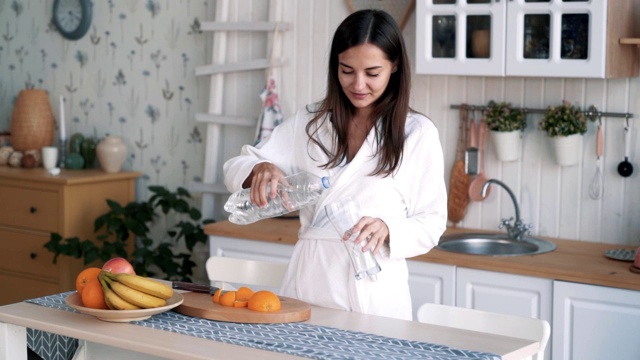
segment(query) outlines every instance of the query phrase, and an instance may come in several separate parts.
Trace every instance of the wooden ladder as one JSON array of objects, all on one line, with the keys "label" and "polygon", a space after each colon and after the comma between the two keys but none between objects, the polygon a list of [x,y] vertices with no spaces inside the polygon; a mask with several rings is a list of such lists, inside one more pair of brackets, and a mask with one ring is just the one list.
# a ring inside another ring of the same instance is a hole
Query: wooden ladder
[{"label": "wooden ladder", "polygon": [[[214,32],[211,64],[196,67],[195,76],[210,76],[210,91],[208,113],[196,113],[196,121],[207,123],[205,142],[205,162],[202,182],[193,182],[189,184],[190,191],[202,193],[202,212],[206,219],[215,212],[215,194],[229,194],[224,184],[218,182],[218,173],[222,164],[218,164],[220,157],[221,129],[223,125],[257,127],[258,117],[244,117],[225,114],[223,107],[225,74],[247,71],[251,71],[284,66],[288,60],[276,57],[271,57],[267,54],[264,58],[241,62],[226,63],[228,33],[245,31],[252,32],[283,32],[289,30],[289,24],[275,20],[282,14],[282,0],[270,0],[269,7],[269,21],[261,22],[228,22],[229,14],[229,0],[216,0],[215,22],[202,22],[201,30]],[[273,49],[266,48],[268,54],[270,50],[275,54],[279,48],[279,43],[273,42]]]}]

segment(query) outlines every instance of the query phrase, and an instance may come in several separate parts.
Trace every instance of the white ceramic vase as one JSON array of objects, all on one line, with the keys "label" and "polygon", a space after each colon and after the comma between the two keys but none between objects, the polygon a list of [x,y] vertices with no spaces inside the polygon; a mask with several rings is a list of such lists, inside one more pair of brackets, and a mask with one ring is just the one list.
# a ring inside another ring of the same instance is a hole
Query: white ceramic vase
[{"label": "white ceramic vase", "polygon": [[504,162],[515,161],[519,159],[522,140],[522,132],[519,130],[507,132],[491,131],[491,136],[497,159]]},{"label": "white ceramic vase", "polygon": [[127,155],[127,148],[121,138],[114,136],[107,136],[100,141],[96,148],[97,155],[101,168],[108,173],[116,173],[120,171]]},{"label": "white ceramic vase", "polygon": [[551,138],[552,141],[557,163],[561,166],[572,166],[577,164],[579,159],[579,149],[581,138],[581,134],[574,134],[567,136],[559,136]]}]

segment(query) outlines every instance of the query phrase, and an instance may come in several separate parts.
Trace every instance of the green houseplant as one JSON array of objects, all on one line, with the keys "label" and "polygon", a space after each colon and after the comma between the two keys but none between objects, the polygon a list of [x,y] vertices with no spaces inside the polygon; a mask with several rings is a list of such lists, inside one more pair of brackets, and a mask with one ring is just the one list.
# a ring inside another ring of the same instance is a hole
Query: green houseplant
[{"label": "green houseplant", "polygon": [[527,126],[524,110],[512,107],[511,103],[505,102],[496,103],[491,101],[485,109],[485,121],[488,129],[492,131],[500,132],[523,131]]},{"label": "green houseplant", "polygon": [[[190,194],[185,188],[178,188],[174,193],[161,186],[149,186],[152,195],[146,201],[132,202],[123,206],[112,200],[107,200],[109,210],[95,220],[94,225],[97,241],[81,240],[77,237],[63,239],[59,233],[51,233],[50,241],[45,244],[45,248],[54,254],[53,262],[56,263],[58,256],[70,256],[77,259],[83,259],[85,265],[105,261],[113,257],[124,257],[130,261],[138,275],[161,277],[171,280],[191,281],[195,264],[191,259],[191,254],[195,245],[199,243],[206,244],[208,238],[202,227],[213,220],[201,220],[202,216],[200,211],[189,204]],[[157,245],[152,236],[152,227],[159,218],[165,224],[166,232]],[[174,246],[183,240],[187,252],[174,252]],[[126,250],[127,241],[136,241],[136,247],[131,255]]]},{"label": "green houseplant", "polygon": [[585,115],[579,107],[573,105],[564,99],[561,105],[553,106],[549,106],[539,124],[540,129],[546,132],[549,137],[568,136],[576,134],[583,135],[587,130],[587,123]]},{"label": "green houseplant", "polygon": [[492,100],[486,108],[484,112],[484,118],[488,129],[489,129],[497,158],[501,161],[514,161],[519,158],[522,141],[522,132],[527,126],[525,111],[519,108],[512,107],[511,103],[505,102],[496,103]]},{"label": "green houseplant", "polygon": [[579,107],[573,105],[564,99],[560,105],[548,107],[542,119],[539,124],[539,128],[544,131],[551,138],[555,152],[558,164],[562,166],[571,166],[577,164],[579,157],[579,148],[581,137],[587,130],[587,123],[585,115]]}]

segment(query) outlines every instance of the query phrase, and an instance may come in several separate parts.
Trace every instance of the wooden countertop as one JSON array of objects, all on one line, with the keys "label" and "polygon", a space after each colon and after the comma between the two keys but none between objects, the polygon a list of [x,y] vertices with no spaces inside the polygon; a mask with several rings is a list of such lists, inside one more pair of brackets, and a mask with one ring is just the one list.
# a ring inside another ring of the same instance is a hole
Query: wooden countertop
[{"label": "wooden countertop", "polygon": [[[629,270],[632,263],[608,258],[604,255],[605,250],[620,248],[631,250],[635,247],[629,246],[550,238],[545,237],[557,245],[557,249],[553,252],[535,255],[498,257],[459,254],[433,248],[429,253],[410,259],[414,260],[453,265],[475,269],[501,272],[589,284],[636,290],[640,290],[640,275]],[[211,236],[220,236],[294,245],[298,238],[299,223],[297,219],[269,219],[246,225],[238,225],[223,221],[205,225],[204,232]],[[450,228],[445,233],[476,232],[483,230],[454,228]]]}]

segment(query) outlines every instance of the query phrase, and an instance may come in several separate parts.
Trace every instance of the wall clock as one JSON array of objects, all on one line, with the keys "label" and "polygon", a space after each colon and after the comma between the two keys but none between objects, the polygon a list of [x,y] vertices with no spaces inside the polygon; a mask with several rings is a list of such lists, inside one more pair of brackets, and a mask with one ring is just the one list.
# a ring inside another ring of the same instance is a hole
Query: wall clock
[{"label": "wall clock", "polygon": [[67,39],[72,40],[77,40],[81,38],[86,34],[90,27],[92,19],[92,4],[91,0],[55,0],[53,6],[53,15],[52,20],[61,35]]}]

